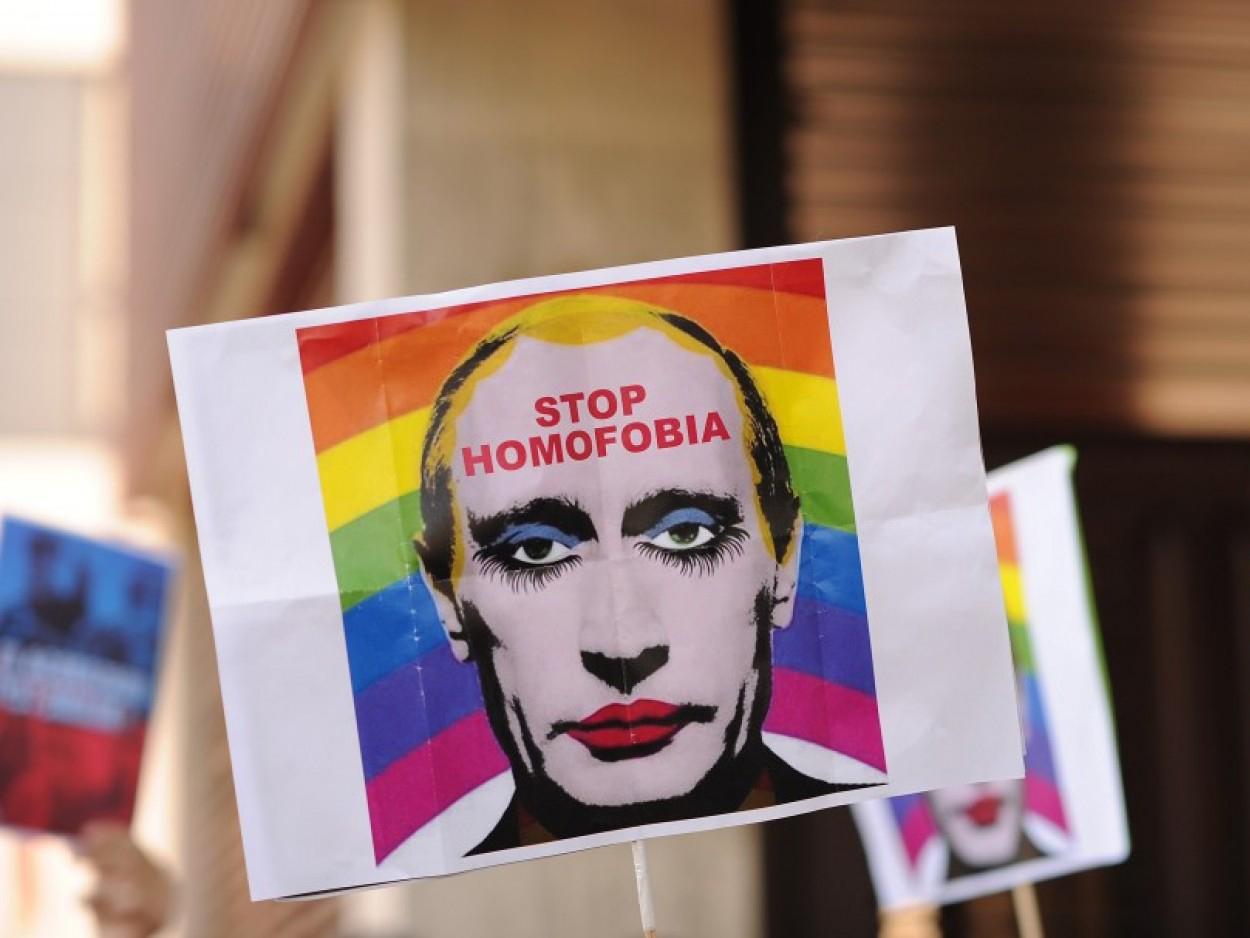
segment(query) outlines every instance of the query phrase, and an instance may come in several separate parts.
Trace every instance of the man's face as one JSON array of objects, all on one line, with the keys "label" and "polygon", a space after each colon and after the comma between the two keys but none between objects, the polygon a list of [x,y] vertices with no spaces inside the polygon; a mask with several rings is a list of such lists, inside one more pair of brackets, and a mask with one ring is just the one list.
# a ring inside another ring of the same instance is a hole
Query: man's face
[{"label": "man's face", "polygon": [[[743,419],[735,386],[711,357],[689,351],[656,329],[640,328],[620,338],[583,346],[565,346],[522,337],[500,370],[482,379],[454,425],[457,542],[464,546],[464,564],[454,585],[454,619],[482,632],[473,651],[488,654],[505,712],[493,720],[498,734],[503,724],[526,773],[552,782],[582,805],[613,806],[663,800],[688,794],[723,756],[739,753],[759,718],[757,644],[776,617],[778,568],[757,507],[752,465],[743,444]],[[714,410],[723,419],[729,438],[629,453],[620,444],[609,447],[605,457],[467,476],[460,448],[573,430],[668,417],[704,416]],[[573,392],[641,385],[646,395],[629,416],[591,419],[583,402],[577,424],[563,403],[556,427],[536,423],[535,400]],[[463,655],[468,647],[453,634],[453,648]],[[450,607],[440,599],[445,622]]]},{"label": "man's face", "polygon": [[1024,785],[1020,779],[951,787],[930,792],[928,796],[937,825],[955,855],[967,866],[982,868],[1001,865],[1015,858],[1019,849],[1022,827]]}]

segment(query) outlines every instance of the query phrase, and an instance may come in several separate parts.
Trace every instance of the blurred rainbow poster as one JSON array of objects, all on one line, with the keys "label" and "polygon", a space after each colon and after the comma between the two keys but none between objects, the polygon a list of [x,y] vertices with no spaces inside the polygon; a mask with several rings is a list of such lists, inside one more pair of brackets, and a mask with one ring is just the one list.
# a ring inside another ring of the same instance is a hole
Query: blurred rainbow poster
[{"label": "blurred rainbow poster", "polygon": [[1122,861],[1128,853],[1128,838],[1108,694],[1070,478],[1075,452],[1059,446],[989,474],[990,505],[1017,683],[1018,704],[1025,747],[1025,777],[957,786],[853,806],[882,908],[925,902],[954,902],[1083,869]]},{"label": "blurred rainbow poster", "polygon": [[106,818],[128,824],[133,810],[147,723],[152,704],[158,642],[165,618],[172,566],[160,557],[7,517],[0,523],[0,824],[57,833],[75,833],[88,821]]}]

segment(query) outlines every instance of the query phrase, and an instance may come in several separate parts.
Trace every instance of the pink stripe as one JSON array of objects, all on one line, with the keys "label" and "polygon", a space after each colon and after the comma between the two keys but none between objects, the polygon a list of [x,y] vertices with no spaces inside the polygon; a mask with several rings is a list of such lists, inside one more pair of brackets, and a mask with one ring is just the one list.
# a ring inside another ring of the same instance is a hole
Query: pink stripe
[{"label": "pink stripe", "polygon": [[1030,774],[1026,779],[1026,805],[1028,810],[1044,818],[1066,832],[1068,828],[1066,817],[1060,794],[1056,786],[1050,780]]},{"label": "pink stripe", "polygon": [[773,674],[773,693],[771,706],[764,725],[764,731],[808,741],[851,757],[882,771],[887,769],[875,696],[786,668],[775,668]]},{"label": "pink stripe", "polygon": [[931,837],[937,833],[936,826],[926,801],[921,797],[911,809],[902,823],[900,831],[910,864],[914,867],[921,852]]},{"label": "pink stripe", "polygon": [[491,731],[484,712],[479,710],[455,723],[444,731],[399,759],[366,784],[376,859],[379,863],[411,835],[464,796],[510,768]]}]

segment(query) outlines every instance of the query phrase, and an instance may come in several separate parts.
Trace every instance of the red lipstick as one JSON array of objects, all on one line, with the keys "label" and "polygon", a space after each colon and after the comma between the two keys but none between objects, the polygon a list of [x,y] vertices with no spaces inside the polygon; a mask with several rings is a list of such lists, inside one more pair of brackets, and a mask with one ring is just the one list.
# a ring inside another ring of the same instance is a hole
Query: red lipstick
[{"label": "red lipstick", "polygon": [[625,756],[630,749],[640,749],[639,756],[657,751],[689,723],[700,719],[699,708],[677,706],[666,702],[644,699],[625,704],[612,704],[604,707],[574,723],[566,724],[562,729],[597,755]]},{"label": "red lipstick", "polygon": [[982,796],[966,809],[965,813],[974,824],[981,827],[991,826],[996,822],[1002,806],[1002,799],[994,796]]}]

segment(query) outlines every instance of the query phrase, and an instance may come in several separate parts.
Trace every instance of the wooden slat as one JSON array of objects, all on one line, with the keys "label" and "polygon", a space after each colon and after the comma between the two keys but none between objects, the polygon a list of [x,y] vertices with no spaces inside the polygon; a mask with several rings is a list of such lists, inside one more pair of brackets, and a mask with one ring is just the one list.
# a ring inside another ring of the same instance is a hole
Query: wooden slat
[{"label": "wooden slat", "polygon": [[[1250,114],[1250,5],[1222,0],[1165,0],[1147,5],[1092,4],[1070,0],[1025,8],[976,0],[931,6],[917,0],[841,3],[789,0],[782,8],[787,127],[785,135],[787,222],[791,238],[806,240],[943,224],[958,226],[986,418],[1004,426],[1037,418],[1041,399],[1053,424],[1069,420],[1164,432],[1250,435],[1250,405],[1238,416],[1231,402],[1246,390],[1250,367]],[[1055,383],[1087,389],[1093,397],[1046,394]]]}]

